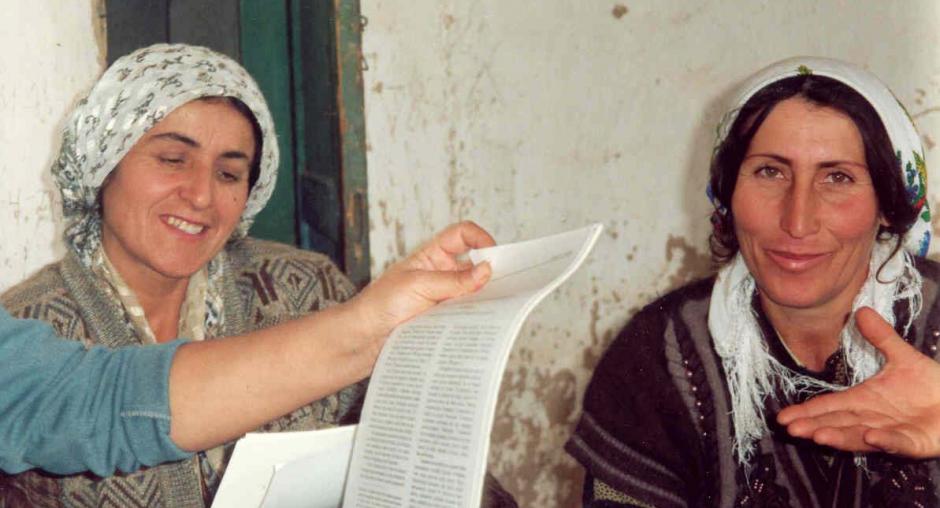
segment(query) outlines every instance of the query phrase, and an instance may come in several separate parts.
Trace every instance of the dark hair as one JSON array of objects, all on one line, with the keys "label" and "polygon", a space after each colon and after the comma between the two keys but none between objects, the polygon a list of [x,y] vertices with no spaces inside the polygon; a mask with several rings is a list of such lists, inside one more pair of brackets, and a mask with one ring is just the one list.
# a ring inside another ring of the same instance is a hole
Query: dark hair
[{"label": "dark hair", "polygon": [[860,94],[849,86],[831,78],[812,75],[801,75],[784,79],[771,84],[757,92],[742,106],[727,136],[715,150],[710,169],[710,184],[713,194],[723,208],[712,215],[713,229],[710,238],[710,247],[714,260],[718,263],[728,262],[737,253],[739,246],[735,231],[731,202],[740,166],[755,134],[770,113],[779,102],[794,97],[799,97],[813,104],[838,110],[851,118],[860,132],[864,147],[866,162],[872,180],[880,211],[888,223],[880,227],[878,234],[879,240],[896,236],[900,247],[902,237],[916,220],[918,211],[910,201],[901,172],[899,156],[895,152],[885,128],[873,106]]},{"label": "dark hair", "polygon": [[238,98],[227,96],[208,96],[197,100],[212,102],[219,101],[230,105],[234,108],[244,117],[248,120],[251,125],[255,146],[254,156],[251,162],[248,183],[248,192],[250,192],[260,175],[260,164],[263,147],[263,136],[260,125],[251,109],[242,101]]}]

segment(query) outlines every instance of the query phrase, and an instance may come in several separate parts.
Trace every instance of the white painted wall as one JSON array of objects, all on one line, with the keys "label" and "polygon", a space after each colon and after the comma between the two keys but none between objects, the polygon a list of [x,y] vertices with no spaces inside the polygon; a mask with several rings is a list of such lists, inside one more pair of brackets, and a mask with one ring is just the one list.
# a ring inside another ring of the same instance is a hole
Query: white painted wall
[{"label": "white painted wall", "polygon": [[940,141],[940,7],[935,0],[901,0],[750,2],[664,0],[609,2],[569,0],[412,0],[406,4],[384,0],[360,0],[368,23],[364,36],[366,104],[372,233],[370,237],[374,266],[379,268],[449,222],[470,217],[490,229],[501,242],[529,238],[600,220],[609,228],[588,264],[534,313],[513,352],[497,415],[489,466],[525,507],[577,506],[581,473],[561,449],[575,419],[589,373],[612,336],[638,308],[665,291],[707,271],[708,206],[703,190],[714,132],[724,99],[738,82],[758,68],[784,57],[807,54],[844,58],[868,67],[889,84],[915,117],[928,143],[928,166],[934,168],[929,199],[940,210],[940,151],[932,146]]},{"label": "white painted wall", "polygon": [[45,264],[63,256],[58,195],[47,172],[60,146],[58,133],[67,113],[82,91],[89,87],[100,70],[93,26],[94,18],[92,1],[31,0],[4,2],[0,25],[0,120],[0,290],[7,288]]},{"label": "white painted wall", "polygon": [[[702,192],[713,133],[723,99],[739,80],[769,62],[800,53],[852,59],[879,74],[909,107],[927,141],[928,166],[940,169],[940,56],[940,5],[933,0],[797,0],[782,2],[660,0],[652,2],[586,2],[574,0],[413,0],[409,2],[360,0],[369,21],[364,37],[367,102],[373,266],[380,268],[451,221],[473,217],[503,241],[528,238],[601,220],[609,229],[586,267],[534,313],[514,352],[499,404],[490,467],[525,507],[577,506],[581,473],[560,449],[572,426],[589,373],[614,332],[644,303],[706,270],[707,204]],[[0,30],[0,113],[0,290],[63,254],[47,170],[57,149],[59,127],[72,103],[100,71],[94,34],[92,1],[35,0],[6,3]],[[940,211],[940,170],[932,173],[930,201]]]}]

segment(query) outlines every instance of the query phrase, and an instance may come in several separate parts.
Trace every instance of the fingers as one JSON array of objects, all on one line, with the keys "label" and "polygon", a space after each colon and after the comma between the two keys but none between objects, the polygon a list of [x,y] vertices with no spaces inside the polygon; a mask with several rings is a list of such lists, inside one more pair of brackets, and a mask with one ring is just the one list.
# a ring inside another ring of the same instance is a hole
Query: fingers
[{"label": "fingers", "polygon": [[464,221],[450,225],[436,236],[434,242],[441,249],[450,254],[461,254],[471,249],[476,249],[488,247],[495,245],[495,240],[488,232],[472,221]]},{"label": "fingers", "polygon": [[473,268],[474,264],[469,260],[460,260],[455,263],[454,270],[467,270]]},{"label": "fingers", "polygon": [[818,444],[850,452],[879,452],[919,459],[932,457],[912,436],[910,426],[901,425],[887,428],[870,428],[862,425],[843,428],[823,428],[816,431],[811,439]]},{"label": "fingers", "polygon": [[799,418],[787,425],[787,432],[796,437],[811,438],[818,430],[826,428],[846,428],[856,426],[863,426],[869,428],[879,428],[897,424],[895,420],[883,414],[869,411],[860,412],[854,411],[834,411],[809,418]]},{"label": "fingers", "polygon": [[860,425],[848,427],[836,428],[827,427],[819,429],[809,438],[817,444],[845,451],[866,453],[871,452],[880,451],[880,449],[866,442],[865,437],[871,430],[867,427]]},{"label": "fingers", "polygon": [[868,307],[862,307],[855,314],[856,325],[860,333],[890,361],[904,354],[916,353],[916,351],[899,336],[891,325],[886,321],[875,311]]},{"label": "fingers", "polygon": [[455,271],[436,271],[414,272],[415,276],[419,278],[418,290],[423,298],[434,302],[438,302],[477,291],[488,281],[491,274],[491,268],[488,262],[484,262],[465,270]]},{"label": "fingers", "polygon": [[863,407],[862,402],[866,394],[855,387],[841,392],[819,395],[803,403],[785,408],[777,414],[777,422],[786,426],[798,419],[813,418],[824,414],[842,411],[849,411],[854,408]]},{"label": "fingers", "polygon": [[889,418],[874,414],[862,415],[849,411],[837,411],[831,413],[827,413],[811,418],[800,418],[787,425],[787,432],[795,437],[811,440],[817,444],[851,452],[870,452],[881,450],[878,446],[866,440],[866,435],[873,430],[873,426],[891,425],[893,423]]},{"label": "fingers", "polygon": [[859,453],[882,452],[916,458],[925,458],[927,454],[920,452],[916,442],[903,430],[904,426],[880,428],[873,428],[861,424],[841,427],[821,427],[814,430],[811,434],[804,436],[796,436],[812,440],[817,444],[845,451]]},{"label": "fingers", "polygon": [[914,440],[910,438],[907,434],[899,430],[893,429],[872,429],[865,433],[864,439],[866,443],[875,448],[890,454],[899,455],[904,455],[909,457],[920,458],[921,454],[918,453],[918,448]]},{"label": "fingers", "polygon": [[916,458],[924,458],[932,455],[926,451],[928,446],[918,443],[918,439],[924,436],[923,431],[916,426],[903,423],[888,415],[871,411],[860,412],[846,411],[835,411],[810,418],[800,418],[792,421],[787,427],[787,432],[792,436],[811,440],[817,444],[851,452],[882,452]]},{"label": "fingers", "polygon": [[495,242],[491,235],[482,228],[471,221],[465,221],[449,226],[435,236],[435,238],[423,246],[414,256],[418,260],[423,264],[415,268],[446,270],[458,270],[463,269],[462,263],[457,261],[456,257],[471,250],[493,246]]}]

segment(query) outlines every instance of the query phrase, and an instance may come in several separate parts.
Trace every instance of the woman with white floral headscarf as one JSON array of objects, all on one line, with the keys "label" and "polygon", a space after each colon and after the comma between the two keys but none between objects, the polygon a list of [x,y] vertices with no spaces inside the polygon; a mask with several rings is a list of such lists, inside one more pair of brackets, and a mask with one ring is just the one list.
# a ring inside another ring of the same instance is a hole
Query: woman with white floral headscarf
[{"label": "woman with white floral headscarf", "polygon": [[[245,237],[251,222],[270,197],[277,171],[278,153],[272,118],[260,90],[244,69],[230,58],[201,47],[161,44],[142,49],[116,60],[78,105],[66,124],[60,155],[51,170],[62,194],[68,255],[2,295],[2,303],[14,316],[47,320],[65,338],[112,347],[166,342],[179,337],[201,340],[248,332],[346,300],[356,289],[325,256]],[[126,476],[103,479],[85,476],[51,477],[35,471],[2,479],[0,494],[9,504],[58,505],[69,503],[81,505],[201,506],[213,496],[231,446],[215,448],[184,462],[167,464]],[[264,426],[270,431],[312,428],[339,423],[363,395],[363,386],[354,385]]]},{"label": "woman with white floral headscarf", "polygon": [[[794,58],[766,67],[745,83],[721,125],[712,163],[709,195],[714,203],[712,253],[721,267],[716,276],[679,289],[646,307],[631,320],[597,367],[584,399],[584,414],[566,449],[588,470],[584,495],[586,506],[936,506],[940,474],[937,460],[911,460],[940,455],[940,447],[913,447],[889,421],[909,423],[916,419],[903,412],[917,403],[919,395],[899,382],[878,393],[899,401],[893,411],[859,395],[859,391],[883,386],[884,371],[898,368],[899,357],[910,367],[935,373],[940,320],[936,304],[940,266],[923,258],[930,240],[930,216],[925,197],[926,170],[919,139],[910,118],[889,90],[872,75],[844,62],[818,58]],[[842,394],[825,395],[780,413],[781,409],[824,393],[854,387]],[[914,347],[900,353],[892,327]],[[940,436],[940,423],[920,428]],[[852,403],[869,414],[851,416]],[[883,426],[882,434],[867,432],[873,426]],[[842,404],[827,402],[839,396]]]},{"label": "woman with white floral headscarf", "polygon": [[[323,309],[350,298],[356,289],[324,255],[246,237],[249,226],[272,194],[278,163],[278,151],[271,114],[257,85],[241,66],[229,58],[202,47],[160,44],[138,50],[115,61],[76,108],[65,128],[61,153],[51,170],[62,193],[68,255],[2,295],[2,304],[12,315],[49,321],[61,337],[112,347],[160,343],[183,337],[198,341],[250,332]],[[231,442],[186,460],[107,479],[86,475],[58,477],[35,471],[0,478],[0,506],[146,506],[201,507],[210,504],[233,446]],[[360,382],[264,425],[263,431],[305,430],[357,419],[357,406],[365,392]],[[507,495],[489,478],[485,500],[495,507]],[[83,422],[57,422],[60,426],[82,426]]]}]

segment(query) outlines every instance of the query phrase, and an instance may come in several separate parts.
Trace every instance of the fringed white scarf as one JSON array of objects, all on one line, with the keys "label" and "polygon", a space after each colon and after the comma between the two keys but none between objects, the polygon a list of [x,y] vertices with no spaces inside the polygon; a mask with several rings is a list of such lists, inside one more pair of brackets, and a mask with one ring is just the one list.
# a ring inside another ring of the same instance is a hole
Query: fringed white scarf
[{"label": "fringed white scarf", "polygon": [[[844,389],[848,387],[830,384],[796,372],[786,367],[771,356],[752,308],[755,282],[739,252],[733,261],[719,271],[712,293],[709,311],[708,324],[717,354],[721,357],[731,396],[736,458],[741,465],[749,464],[760,439],[769,432],[765,419],[765,404],[768,398],[774,398],[778,387],[788,399],[797,394]],[[905,334],[921,309],[922,301],[921,289],[922,281],[911,254],[901,248],[892,256],[892,245],[876,241],[871,258],[868,278],[853,303],[853,313],[840,334],[845,359],[851,371],[850,386],[860,383],[878,372],[883,363],[883,356],[860,335],[855,325],[854,311],[864,306],[872,307],[891,324],[895,324],[894,303],[903,299],[909,306],[908,320],[904,327]]]}]

